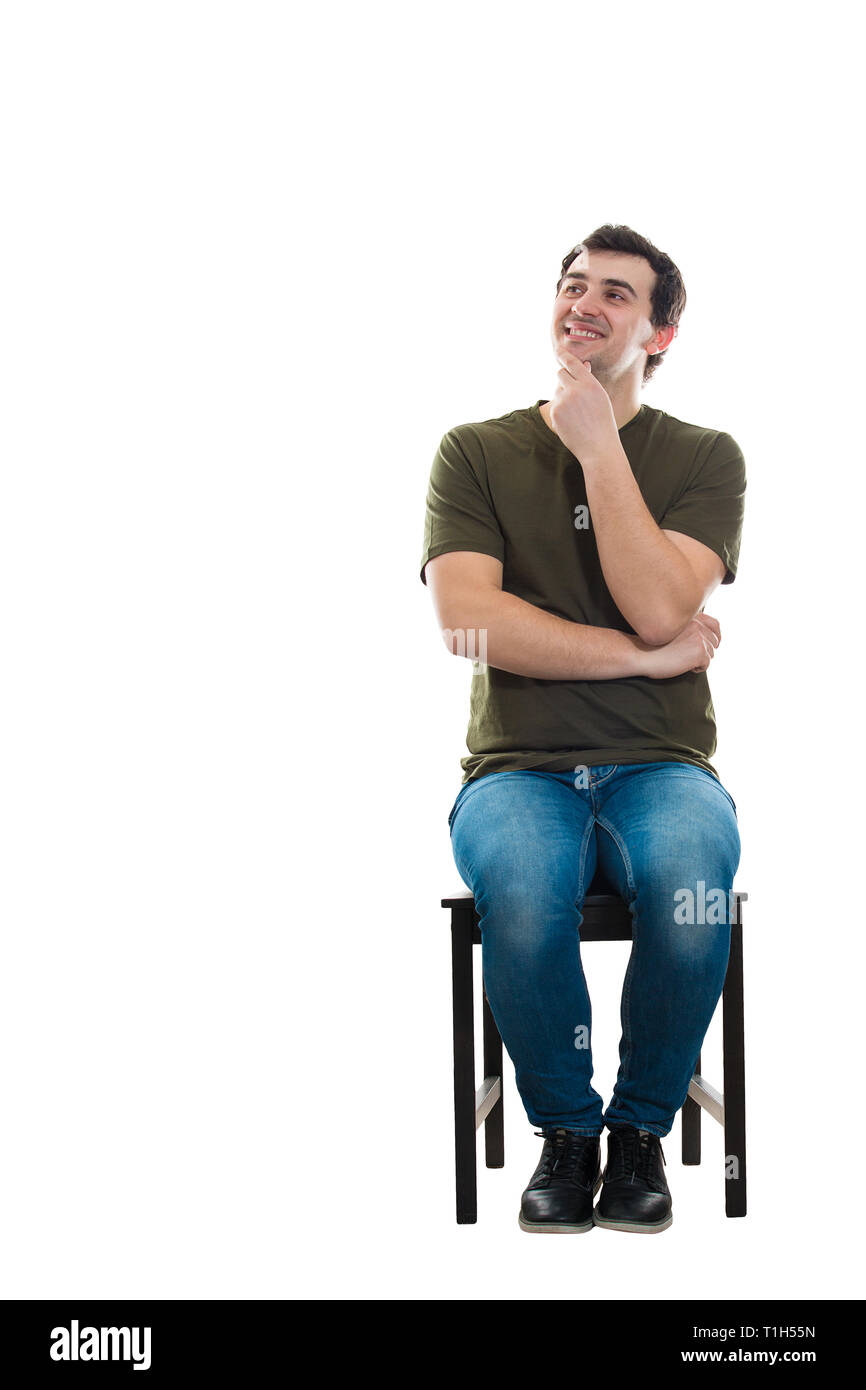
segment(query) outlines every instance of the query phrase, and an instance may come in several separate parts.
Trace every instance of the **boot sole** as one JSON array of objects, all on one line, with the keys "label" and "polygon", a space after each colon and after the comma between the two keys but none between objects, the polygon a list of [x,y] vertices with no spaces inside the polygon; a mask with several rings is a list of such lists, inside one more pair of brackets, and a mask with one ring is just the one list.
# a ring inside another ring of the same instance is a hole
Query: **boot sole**
[{"label": "boot sole", "polygon": [[594,1209],[593,1214],[593,1223],[603,1228],[625,1232],[654,1234],[662,1232],[670,1227],[673,1219],[672,1214],[668,1215],[665,1219],[657,1223],[644,1223],[613,1220],[598,1216]]},{"label": "boot sole", "polygon": [[[518,1219],[520,1228],[528,1233],[563,1234],[586,1233],[592,1230],[594,1223],[594,1213],[586,1223],[582,1225],[558,1223],[527,1223],[520,1212]],[[593,1187],[592,1196],[596,1196],[602,1185],[603,1178],[600,1174]]]}]

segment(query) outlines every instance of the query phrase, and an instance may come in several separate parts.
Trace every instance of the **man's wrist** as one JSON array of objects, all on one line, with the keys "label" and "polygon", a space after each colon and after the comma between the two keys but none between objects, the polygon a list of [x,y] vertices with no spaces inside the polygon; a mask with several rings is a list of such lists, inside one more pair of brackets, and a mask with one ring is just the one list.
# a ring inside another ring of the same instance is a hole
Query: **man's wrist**
[{"label": "man's wrist", "polygon": [[622,634],[626,642],[625,652],[628,664],[630,668],[628,674],[634,676],[644,676],[649,674],[653,650],[635,634]]},{"label": "man's wrist", "polygon": [[603,472],[608,473],[615,469],[623,467],[631,474],[631,466],[618,436],[613,439],[593,448],[584,446],[583,451],[577,456],[585,473],[594,474]]},{"label": "man's wrist", "polygon": [[651,658],[650,649],[636,635],[612,629],[605,634],[612,645],[608,647],[604,663],[606,671],[597,678],[603,679],[622,679],[649,674]]}]

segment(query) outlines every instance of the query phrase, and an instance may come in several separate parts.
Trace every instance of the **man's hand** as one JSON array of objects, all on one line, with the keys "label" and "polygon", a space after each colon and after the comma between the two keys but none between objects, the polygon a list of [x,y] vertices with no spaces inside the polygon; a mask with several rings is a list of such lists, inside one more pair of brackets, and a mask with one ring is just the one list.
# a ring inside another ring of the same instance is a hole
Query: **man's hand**
[{"label": "man's hand", "polygon": [[639,644],[644,649],[643,662],[645,669],[640,673],[655,679],[665,679],[691,671],[699,672],[706,671],[721,639],[720,625],[716,619],[702,612],[689,621],[683,632],[665,646],[651,647]]},{"label": "man's hand", "polygon": [[563,358],[558,358],[561,364],[557,377],[557,387],[550,404],[550,421],[555,431],[567,448],[583,462],[600,455],[620,442],[612,404],[604,387],[593,377],[589,361],[572,360],[567,366]]}]

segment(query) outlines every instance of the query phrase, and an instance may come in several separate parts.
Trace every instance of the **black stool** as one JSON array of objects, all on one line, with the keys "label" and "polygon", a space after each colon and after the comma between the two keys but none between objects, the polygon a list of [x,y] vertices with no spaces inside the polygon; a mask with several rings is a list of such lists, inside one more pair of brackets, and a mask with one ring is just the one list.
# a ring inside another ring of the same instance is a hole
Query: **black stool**
[{"label": "black stool", "polygon": [[[477,1222],[476,1130],[484,1122],[486,1167],[504,1167],[503,1045],[482,984],[483,1082],[476,1092],[475,1079],[473,977],[473,946],[482,944],[473,894],[465,890],[442,900],[442,907],[451,909],[453,1004],[456,1195],[457,1223],[468,1224]],[[682,1110],[682,1163],[690,1166],[701,1162],[701,1109],[723,1125],[725,1149],[725,1208],[727,1217],[746,1216],[745,1080],[744,1049],[742,903],[749,895],[735,892],[730,951],[723,993],[723,1090],[720,1094],[700,1075],[700,1053]],[[600,875],[596,875],[583,902],[580,942],[632,940],[632,917],[625,902]]]}]

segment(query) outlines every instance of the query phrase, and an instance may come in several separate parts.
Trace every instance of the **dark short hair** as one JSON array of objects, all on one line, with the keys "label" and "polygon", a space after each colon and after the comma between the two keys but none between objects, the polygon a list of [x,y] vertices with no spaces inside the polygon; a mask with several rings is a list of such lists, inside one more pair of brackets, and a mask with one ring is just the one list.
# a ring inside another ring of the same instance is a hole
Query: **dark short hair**
[{"label": "dark short hair", "polygon": [[[568,266],[583,251],[607,251],[639,256],[647,260],[657,275],[651,296],[651,321],[654,329],[677,325],[686,305],[686,292],[681,273],[670,257],[629,227],[621,224],[605,224],[569,251],[563,259],[561,273],[555,289],[558,295]],[[667,349],[659,353],[648,355],[642,381],[648,381],[666,355]]]}]

